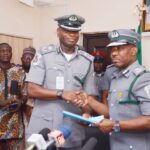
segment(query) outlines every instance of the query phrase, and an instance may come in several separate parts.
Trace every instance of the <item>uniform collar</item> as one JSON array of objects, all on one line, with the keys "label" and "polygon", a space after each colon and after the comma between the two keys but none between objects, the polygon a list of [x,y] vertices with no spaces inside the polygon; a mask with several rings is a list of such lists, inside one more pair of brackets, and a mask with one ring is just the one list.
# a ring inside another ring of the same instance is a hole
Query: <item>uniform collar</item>
[{"label": "uniform collar", "polygon": [[[61,52],[62,54],[62,50],[59,43],[58,45],[57,43],[56,48],[58,53],[60,53]],[[75,52],[79,51],[78,50],[78,46],[75,46]]]},{"label": "uniform collar", "polygon": [[95,75],[99,77],[102,77],[104,74],[104,72],[102,72],[98,74],[95,72]]},{"label": "uniform collar", "polygon": [[[75,50],[74,55],[70,61],[75,58],[75,57],[79,55],[78,52],[78,48],[79,47],[75,46]],[[63,56],[63,52],[60,46],[61,45],[57,45],[57,53],[61,53]]]},{"label": "uniform collar", "polygon": [[133,70],[139,67],[139,65],[138,61],[136,61],[133,63],[125,69],[120,71],[119,70],[118,68],[114,73],[113,72],[112,78],[118,78],[122,76],[124,76],[128,78],[131,72],[133,72]]}]

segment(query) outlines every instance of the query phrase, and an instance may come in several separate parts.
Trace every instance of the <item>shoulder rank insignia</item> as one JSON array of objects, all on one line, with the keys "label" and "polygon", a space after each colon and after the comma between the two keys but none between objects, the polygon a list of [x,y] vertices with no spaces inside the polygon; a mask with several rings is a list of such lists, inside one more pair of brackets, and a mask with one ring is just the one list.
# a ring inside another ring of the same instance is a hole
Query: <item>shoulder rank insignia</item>
[{"label": "shoulder rank insignia", "polygon": [[37,53],[36,54],[33,59],[32,62],[33,65],[38,65],[40,62],[41,56],[42,58],[41,54]]},{"label": "shoulder rank insignia", "polygon": [[55,45],[51,44],[52,45],[42,47],[40,50],[40,52],[42,55],[52,52],[56,51],[56,49]]},{"label": "shoulder rank insignia", "polygon": [[137,76],[146,71],[147,70],[143,67],[138,67],[140,68],[135,68],[134,71],[133,71],[136,76]]},{"label": "shoulder rank insignia", "polygon": [[78,50],[78,53],[90,61],[93,61],[94,59],[94,57],[86,52],[81,50]]}]

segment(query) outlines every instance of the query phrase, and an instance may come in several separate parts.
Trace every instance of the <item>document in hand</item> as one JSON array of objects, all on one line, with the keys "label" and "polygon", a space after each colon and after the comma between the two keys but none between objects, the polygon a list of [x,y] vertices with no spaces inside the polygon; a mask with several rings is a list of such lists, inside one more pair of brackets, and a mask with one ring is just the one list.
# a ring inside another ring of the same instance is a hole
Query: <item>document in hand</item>
[{"label": "document in hand", "polygon": [[83,122],[90,124],[96,124],[100,122],[104,119],[104,116],[103,115],[94,117],[86,118],[81,116],[67,111],[63,111],[63,116],[68,117],[72,119],[74,119],[78,121]]}]

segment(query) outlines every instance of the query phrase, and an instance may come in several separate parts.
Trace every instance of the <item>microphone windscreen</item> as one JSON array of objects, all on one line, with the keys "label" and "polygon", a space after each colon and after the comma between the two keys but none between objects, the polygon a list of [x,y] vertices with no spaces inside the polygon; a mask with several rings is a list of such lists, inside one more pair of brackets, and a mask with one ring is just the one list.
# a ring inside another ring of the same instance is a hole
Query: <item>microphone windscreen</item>
[{"label": "microphone windscreen", "polygon": [[97,139],[93,137],[89,139],[82,148],[81,150],[94,150],[95,147],[97,143]]},{"label": "microphone windscreen", "polygon": [[51,131],[50,129],[46,128],[43,129],[38,133],[42,135],[45,141],[49,140],[48,139],[48,133],[52,132]]},{"label": "microphone windscreen", "polygon": [[11,83],[10,93],[13,95],[17,95],[16,96],[19,94],[19,88],[18,81],[14,80],[12,80]]},{"label": "microphone windscreen", "polygon": [[63,127],[59,129],[62,133],[65,139],[69,137],[72,131],[72,129],[68,126],[63,126]]}]

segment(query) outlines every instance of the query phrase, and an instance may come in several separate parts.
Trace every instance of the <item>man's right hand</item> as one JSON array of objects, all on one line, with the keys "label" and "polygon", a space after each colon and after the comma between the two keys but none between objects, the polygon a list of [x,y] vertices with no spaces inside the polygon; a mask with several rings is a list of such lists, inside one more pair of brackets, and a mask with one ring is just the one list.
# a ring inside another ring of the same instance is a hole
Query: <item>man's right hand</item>
[{"label": "man's right hand", "polygon": [[81,91],[63,91],[62,98],[68,102],[70,102],[79,107],[84,107],[87,103],[87,96],[85,92]]},{"label": "man's right hand", "polygon": [[9,104],[9,100],[1,100],[0,103],[0,107],[5,107]]},{"label": "man's right hand", "polygon": [[4,108],[5,107],[10,107],[8,106],[14,103],[16,103],[16,99],[12,98],[13,99],[9,99],[0,101],[0,107]]}]

